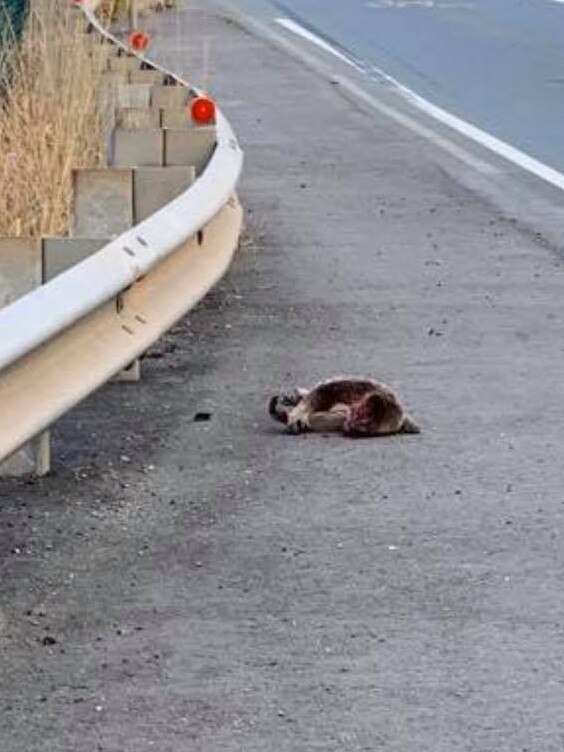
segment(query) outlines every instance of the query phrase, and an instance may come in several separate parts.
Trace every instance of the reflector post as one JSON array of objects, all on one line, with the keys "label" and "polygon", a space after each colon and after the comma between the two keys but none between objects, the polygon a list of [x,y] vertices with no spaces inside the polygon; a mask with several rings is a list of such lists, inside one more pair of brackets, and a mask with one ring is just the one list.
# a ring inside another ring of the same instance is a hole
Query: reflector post
[{"label": "reflector post", "polygon": [[131,31],[128,37],[128,42],[130,49],[139,52],[146,50],[149,45],[150,40],[149,35],[145,32],[141,30],[136,29],[136,30]]},{"label": "reflector post", "polygon": [[215,103],[212,99],[206,96],[199,96],[192,100],[189,106],[191,118],[198,125],[206,125],[213,124],[215,121],[216,108]]}]

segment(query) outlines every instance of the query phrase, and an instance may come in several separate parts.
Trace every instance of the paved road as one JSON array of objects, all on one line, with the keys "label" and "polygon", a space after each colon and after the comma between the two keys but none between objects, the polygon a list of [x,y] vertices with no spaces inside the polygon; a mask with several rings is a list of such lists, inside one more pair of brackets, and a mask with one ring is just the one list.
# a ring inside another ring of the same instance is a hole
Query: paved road
[{"label": "paved road", "polygon": [[[209,40],[209,82],[239,132],[248,156],[242,194],[248,213],[248,235],[227,280],[144,363],[145,379],[138,386],[110,385],[64,419],[56,431],[56,474],[35,484],[0,483],[0,746],[3,752],[361,752],[561,752],[564,740],[563,437],[562,248],[547,242],[542,224],[532,224],[527,208],[549,200],[542,187],[514,174],[495,178],[522,184],[528,213],[506,215],[467,187],[469,166],[381,114],[363,112],[329,82],[192,0],[178,17],[162,14],[155,22],[155,50],[168,65],[200,71],[203,38]],[[344,371],[374,374],[397,386],[425,430],[422,435],[361,442],[315,436],[285,437],[264,413],[270,390]],[[192,421],[198,409],[212,412],[210,423]],[[491,178],[478,172],[474,184]]]},{"label": "paved road", "polygon": [[395,78],[432,102],[500,138],[557,169],[564,170],[564,5],[553,0],[346,0],[286,0],[267,2],[263,0],[234,0],[235,4],[267,17],[290,17],[351,54],[370,70],[374,66]]}]

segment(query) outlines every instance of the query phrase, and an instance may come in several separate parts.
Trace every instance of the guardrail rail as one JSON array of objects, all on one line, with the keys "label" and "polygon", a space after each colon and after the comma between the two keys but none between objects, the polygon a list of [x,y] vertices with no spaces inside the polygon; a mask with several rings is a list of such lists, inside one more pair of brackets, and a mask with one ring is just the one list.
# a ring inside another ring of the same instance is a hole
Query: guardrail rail
[{"label": "guardrail rail", "polygon": [[[95,12],[100,0],[83,0],[77,12],[84,13],[88,33],[100,34],[115,47],[113,70],[117,79],[118,115],[113,141],[113,164],[106,170],[77,172],[73,239],[43,239],[40,250],[44,283],[0,310],[0,462],[0,472],[12,474],[29,470],[41,474],[49,469],[48,444],[44,433],[60,416],[128,366],[207,293],[228,268],[239,239],[242,223],[242,210],[235,193],[242,166],[242,153],[230,124],[218,108],[211,145],[209,131],[182,124],[180,112],[200,91],[139,53],[133,52],[100,24]],[[149,215],[151,186],[159,184],[163,195],[170,191],[169,176],[176,185],[176,197]],[[9,263],[22,251],[15,240]],[[131,127],[131,115],[137,116],[137,127]],[[143,184],[148,198],[143,205]]]}]

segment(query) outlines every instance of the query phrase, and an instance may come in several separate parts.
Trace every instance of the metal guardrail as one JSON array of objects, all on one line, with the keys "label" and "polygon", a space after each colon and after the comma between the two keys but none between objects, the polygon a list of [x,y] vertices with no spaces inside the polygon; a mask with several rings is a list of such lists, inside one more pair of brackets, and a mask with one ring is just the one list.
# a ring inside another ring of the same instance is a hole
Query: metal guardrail
[{"label": "metal guardrail", "polygon": [[[118,237],[90,257],[0,311],[0,403],[3,417],[0,423],[0,460],[4,459],[50,425],[65,412],[127,365],[198,301],[226,270],[237,243],[243,215],[234,194],[242,167],[242,154],[230,124],[221,112],[216,110],[217,145],[203,173],[185,192],[151,216]],[[95,9],[101,0],[83,0],[81,8],[91,26],[113,43],[131,52],[104,28],[95,15]],[[164,70],[141,54],[136,54],[139,59],[188,88],[195,96],[200,93],[170,71]]]}]

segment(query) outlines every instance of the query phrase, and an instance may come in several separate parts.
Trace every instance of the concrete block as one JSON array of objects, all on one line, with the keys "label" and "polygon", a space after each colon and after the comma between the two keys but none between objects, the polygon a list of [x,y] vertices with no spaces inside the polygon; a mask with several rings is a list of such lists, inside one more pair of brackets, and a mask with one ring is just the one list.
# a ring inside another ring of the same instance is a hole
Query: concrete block
[{"label": "concrete block", "polygon": [[109,56],[107,63],[107,69],[109,72],[120,73],[126,76],[131,70],[139,69],[140,63],[138,59],[134,56],[124,55],[118,56]]},{"label": "concrete block", "polygon": [[41,242],[35,239],[25,238],[0,238],[0,308],[8,305],[41,284],[42,280],[42,261]]},{"label": "concrete block", "polygon": [[168,166],[177,165],[193,165],[196,169],[196,175],[201,174],[214,150],[216,143],[216,130],[214,126],[192,129],[164,129],[165,147],[165,159],[164,164]]},{"label": "concrete block", "polygon": [[143,83],[119,83],[117,89],[117,98],[116,103],[118,108],[128,108],[132,107],[139,108],[149,108],[151,101],[151,84]]},{"label": "concrete block", "polygon": [[123,167],[146,166],[163,166],[163,131],[157,128],[145,128],[132,130],[121,128],[115,128],[113,135],[113,149],[112,164]]},{"label": "concrete block", "polygon": [[189,187],[195,179],[195,168],[191,166],[173,166],[169,167],[139,167],[135,169],[133,178],[134,184],[134,224],[142,221],[175,198]]},{"label": "concrete block", "polygon": [[128,77],[131,84],[146,84],[153,85],[158,84],[162,85],[163,79],[163,73],[157,70],[151,69],[134,69],[129,71]]},{"label": "concrete block", "polygon": [[45,431],[9,457],[0,463],[0,477],[16,477],[29,475],[42,476],[47,474],[50,470],[50,435],[48,431]]},{"label": "concrete block", "polygon": [[[0,238],[0,307],[4,307],[40,285],[42,281],[42,255],[41,242],[35,239],[21,238]],[[43,475],[50,470],[49,441],[49,432],[45,432],[16,452],[9,458],[0,463],[0,477],[34,474]]]},{"label": "concrete block", "polygon": [[130,228],[133,223],[133,181],[131,169],[110,167],[94,169],[88,168],[74,170],[73,178],[72,235],[89,238],[100,238],[105,239],[115,237]]},{"label": "concrete block", "polygon": [[160,125],[160,112],[151,108],[127,108],[117,110],[116,115],[116,122],[117,126],[130,130],[143,129],[159,129]]},{"label": "concrete block", "polygon": [[107,44],[109,57],[116,58],[123,56],[123,50],[108,40]]},{"label": "concrete block", "polygon": [[138,358],[113,378],[111,381],[123,383],[135,383],[140,381],[141,375],[141,369],[140,360]]},{"label": "concrete block", "polygon": [[187,88],[179,84],[172,85],[153,85],[151,92],[151,105],[156,108],[181,108],[187,105],[189,96],[189,92]]},{"label": "concrete block", "polygon": [[182,108],[162,108],[160,112],[161,112],[160,124],[162,128],[179,129],[190,129],[194,128],[194,125],[189,114],[187,106]]},{"label": "concrete block", "polygon": [[124,74],[112,72],[106,72],[102,74],[102,79],[104,86],[112,92],[113,99],[117,102],[117,93],[120,85],[128,85],[127,74]]},{"label": "concrete block", "polygon": [[103,73],[102,90],[102,104],[104,111],[112,113],[116,111],[118,99],[118,92],[119,86],[125,83],[124,77],[119,74],[111,73]]},{"label": "concrete block", "polygon": [[107,243],[109,239],[93,238],[81,238],[52,237],[43,239],[43,281],[47,282],[66,270],[82,261],[102,248]]}]

